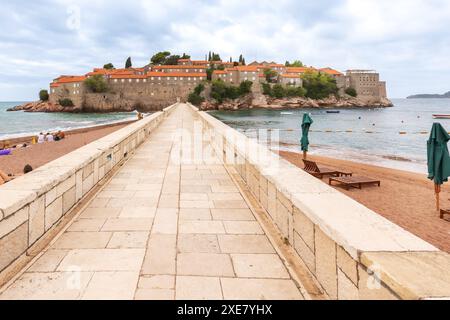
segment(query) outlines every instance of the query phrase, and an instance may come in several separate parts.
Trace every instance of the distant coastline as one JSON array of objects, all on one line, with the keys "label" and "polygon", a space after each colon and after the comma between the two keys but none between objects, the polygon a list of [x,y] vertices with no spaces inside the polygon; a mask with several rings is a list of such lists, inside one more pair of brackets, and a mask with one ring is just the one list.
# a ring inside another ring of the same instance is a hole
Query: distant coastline
[{"label": "distant coastline", "polygon": [[446,98],[450,98],[450,91],[447,92],[443,94],[419,94],[408,96],[407,99],[423,99],[440,98],[438,99]]}]

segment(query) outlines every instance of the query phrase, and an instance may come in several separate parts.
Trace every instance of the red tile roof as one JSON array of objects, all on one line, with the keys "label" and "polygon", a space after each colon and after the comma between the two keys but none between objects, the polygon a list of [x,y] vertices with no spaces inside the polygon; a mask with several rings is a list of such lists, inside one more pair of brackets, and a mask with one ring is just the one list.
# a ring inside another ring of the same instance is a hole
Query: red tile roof
[{"label": "red tile roof", "polygon": [[323,68],[319,69],[319,71],[332,75],[342,76],[344,74],[340,72],[331,68],[327,67],[328,68]]},{"label": "red tile roof", "polygon": [[227,71],[223,70],[215,70],[214,69],[213,74],[227,74]]},{"label": "red tile roof", "polygon": [[145,79],[146,75],[127,74],[124,74],[126,73],[120,74],[120,73],[118,74],[112,74],[110,78],[113,79]]},{"label": "red tile roof", "polygon": [[160,66],[155,66],[152,68],[156,70],[165,69],[206,69],[206,66],[202,66],[184,65],[162,65]]},{"label": "red tile roof", "polygon": [[147,78],[152,77],[205,77],[208,75],[205,73],[196,73],[178,72],[149,72],[146,74]]}]

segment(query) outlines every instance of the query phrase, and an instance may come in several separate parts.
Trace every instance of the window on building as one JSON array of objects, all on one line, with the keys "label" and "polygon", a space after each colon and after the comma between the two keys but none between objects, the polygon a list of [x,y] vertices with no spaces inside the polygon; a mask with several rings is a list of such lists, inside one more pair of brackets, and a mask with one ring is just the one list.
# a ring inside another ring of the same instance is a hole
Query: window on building
[{"label": "window on building", "polygon": [[124,83],[125,81],[125,79],[121,79],[121,82]]}]

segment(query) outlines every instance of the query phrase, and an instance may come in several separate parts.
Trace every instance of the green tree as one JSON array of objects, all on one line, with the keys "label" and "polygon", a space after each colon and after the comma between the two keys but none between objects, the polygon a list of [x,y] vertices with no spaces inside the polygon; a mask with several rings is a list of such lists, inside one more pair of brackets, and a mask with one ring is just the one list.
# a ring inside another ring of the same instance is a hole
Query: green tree
[{"label": "green tree", "polygon": [[127,69],[132,67],[132,64],[131,57],[128,57],[125,64],[125,68]]},{"label": "green tree", "polygon": [[268,83],[272,83],[276,82],[278,74],[275,70],[268,68],[267,68],[263,70],[263,71],[265,78]]},{"label": "green tree", "polygon": [[74,105],[72,100],[68,98],[63,98],[65,99],[61,99],[58,101],[61,106],[66,107],[73,107]]},{"label": "green tree", "polygon": [[185,53],[184,52],[181,58],[182,59],[190,59],[191,57],[191,56]]},{"label": "green tree", "polygon": [[211,51],[209,51],[208,60],[209,61],[213,60],[212,59]]},{"label": "green tree", "polygon": [[204,98],[197,94],[193,92],[189,94],[188,98],[188,102],[196,106],[199,106],[204,100]]},{"label": "green tree", "polygon": [[108,90],[108,85],[106,81],[102,75],[95,75],[85,79],[84,83],[88,89],[89,88],[92,92],[96,93],[100,93],[105,92]]},{"label": "green tree", "polygon": [[107,63],[109,64],[105,64],[103,67],[104,69],[108,69],[109,70],[114,69],[114,65],[111,63]]},{"label": "green tree", "polygon": [[302,76],[303,82],[303,86],[307,91],[306,96],[313,99],[322,99],[327,97],[331,95],[337,95],[338,91],[336,80],[327,74],[314,71],[307,71]]},{"label": "green tree", "polygon": [[201,83],[197,85],[194,89],[194,93],[198,95],[199,95],[203,92],[205,88],[204,84]]},{"label": "green tree", "polygon": [[305,66],[303,64],[300,60],[296,60],[291,63],[288,61],[286,61],[285,66],[288,67],[301,67]]},{"label": "green tree", "polygon": [[165,60],[163,64],[166,65],[177,65],[178,63],[178,59],[179,61],[180,57],[179,55],[171,55],[169,56],[165,59]]},{"label": "green tree", "polygon": [[39,99],[42,101],[48,101],[49,97],[49,94],[47,90],[40,90],[39,95]]},{"label": "green tree", "polygon": [[211,68],[206,69],[207,79],[209,81],[213,80],[212,79],[212,75],[215,69],[213,67],[209,67]]},{"label": "green tree", "polygon": [[251,87],[252,89],[253,82],[248,80],[244,80],[246,81],[241,82],[239,86],[239,94],[241,95],[245,95],[251,92]]},{"label": "green tree", "polygon": [[272,88],[270,84],[266,83],[262,83],[261,86],[262,84],[263,94],[266,95],[273,96]]},{"label": "green tree", "polygon": [[221,58],[219,54],[213,53],[211,59],[211,61],[221,61]]},{"label": "green tree", "polygon": [[165,63],[167,57],[170,56],[171,53],[167,51],[162,51],[164,52],[159,52],[153,55],[151,59],[151,63],[155,64],[156,65],[160,64],[164,64],[164,61]]},{"label": "green tree", "polygon": [[242,63],[243,58],[242,54],[240,54],[239,58],[238,62],[239,60],[239,63]]},{"label": "green tree", "polygon": [[347,88],[346,87],[345,92],[346,94],[353,97],[357,97],[357,93],[355,89],[351,87]]},{"label": "green tree", "polygon": [[280,84],[275,84],[272,89],[273,93],[273,96],[277,98],[281,98],[285,97],[285,91],[284,87]]},{"label": "green tree", "polygon": [[242,65],[244,65],[245,67],[246,63],[245,58],[243,58],[242,61]]}]

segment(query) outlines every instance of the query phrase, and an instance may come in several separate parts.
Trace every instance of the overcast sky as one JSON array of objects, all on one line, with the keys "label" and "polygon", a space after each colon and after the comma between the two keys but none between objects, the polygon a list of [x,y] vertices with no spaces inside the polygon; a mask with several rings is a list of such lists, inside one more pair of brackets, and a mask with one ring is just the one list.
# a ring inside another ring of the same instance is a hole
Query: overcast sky
[{"label": "overcast sky", "polygon": [[46,88],[51,80],[61,74],[83,74],[93,68],[111,62],[117,67],[123,67],[127,57],[131,55],[134,66],[143,66],[156,51],[166,50],[181,54],[185,52],[200,60],[210,50],[220,53],[223,59],[236,58],[242,53],[248,62],[255,60],[285,61],[299,59],[308,65],[319,67],[332,67],[342,71],[352,68],[375,68],[387,82],[389,97],[394,98],[416,93],[442,93],[450,90],[450,0],[271,0],[225,0],[221,1],[181,0],[129,0],[125,1],[105,0],[70,0],[14,1],[0,0],[0,101],[36,100],[39,89]]}]

